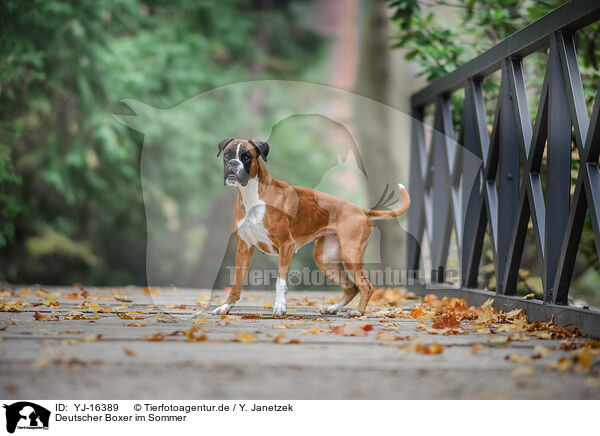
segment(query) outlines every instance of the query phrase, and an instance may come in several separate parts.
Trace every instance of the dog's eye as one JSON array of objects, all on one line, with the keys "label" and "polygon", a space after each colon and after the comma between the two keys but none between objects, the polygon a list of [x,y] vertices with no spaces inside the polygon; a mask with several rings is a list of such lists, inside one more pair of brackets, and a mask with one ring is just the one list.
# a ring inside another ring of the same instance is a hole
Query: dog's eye
[{"label": "dog's eye", "polygon": [[248,153],[244,153],[242,156],[242,158],[244,162],[249,162],[247,161],[251,160],[251,156]]}]

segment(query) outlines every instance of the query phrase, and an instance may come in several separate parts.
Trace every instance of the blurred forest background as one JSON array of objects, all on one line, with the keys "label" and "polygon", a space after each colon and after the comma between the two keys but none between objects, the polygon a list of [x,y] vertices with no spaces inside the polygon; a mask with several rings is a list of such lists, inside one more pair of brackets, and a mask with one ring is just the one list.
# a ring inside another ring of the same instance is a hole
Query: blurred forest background
[{"label": "blurred forest background", "polygon": [[[140,176],[140,158],[145,135],[118,122],[112,114],[134,114],[120,99],[131,98],[158,108],[171,108],[200,93],[228,84],[259,79],[286,79],[319,83],[356,92],[409,113],[409,95],[564,2],[552,0],[344,0],[200,0],[79,0],[3,0],[0,9],[0,281],[22,283],[113,285],[146,284],[146,219]],[[380,113],[354,113],[365,121],[360,140],[373,150],[362,157],[380,168],[382,174],[397,174],[399,180],[407,180],[409,124],[394,125]],[[294,140],[293,148],[281,149],[276,164],[311,156],[310,163],[292,182],[315,186],[314,175],[326,171],[336,153],[310,134],[311,125],[302,120],[273,132],[275,140],[284,143]],[[593,25],[578,34],[578,48],[586,95],[590,104],[599,80],[600,26]],[[576,287],[587,300],[597,298],[600,273],[590,225],[587,221],[577,262]],[[404,255],[403,240],[396,224],[380,222],[383,261],[400,265]],[[533,118],[545,66],[545,52],[527,57],[525,64]],[[532,235],[523,261],[521,291],[540,288]],[[492,115],[500,76],[494,75],[485,81],[487,112]],[[495,288],[490,248],[482,260],[482,285]],[[375,204],[382,191],[369,188],[363,194],[366,203]],[[455,122],[459,122],[462,94],[453,95]],[[311,250],[301,251],[298,266],[311,261]],[[379,131],[389,132],[390,141],[371,141]],[[574,175],[579,162],[575,152],[572,161]],[[165,200],[165,220],[172,201]],[[168,141],[168,131],[156,141]],[[197,193],[210,198],[211,192]],[[207,191],[216,185],[208,182]]]},{"label": "blurred forest background", "polygon": [[[405,83],[408,73],[391,76],[387,7],[386,2],[318,0],[284,1],[254,0],[143,0],[36,0],[28,2],[9,0],[0,3],[0,281],[16,283],[111,285],[146,284],[147,218],[171,221],[190,183],[178,186],[165,177],[163,186],[141,192],[140,165],[144,135],[114,119],[113,114],[134,115],[134,111],[120,99],[133,99],[158,109],[169,109],[201,93],[225,85],[257,79],[285,79],[321,83],[393,103],[389,95],[408,96],[417,85],[397,93],[390,92],[392,80]],[[273,131],[273,141],[291,146],[272,154],[274,167],[291,182],[313,187],[336,159],[335,145],[315,136],[330,127],[314,128],[320,121],[300,119]],[[210,142],[215,151],[219,139],[207,135],[191,138],[184,125],[204,126],[211,116],[191,112],[152,136],[152,144],[189,140],[188,154],[182,153],[172,160],[178,168],[162,168],[189,182],[197,175],[185,161],[201,159],[196,145]],[[393,163],[403,153],[385,144],[373,144],[373,156],[387,174],[397,174]],[[382,224],[388,258],[396,257],[401,250],[398,229]],[[220,179],[205,181],[196,195],[206,203],[225,190]],[[147,217],[143,195],[161,197],[161,217]],[[198,234],[199,249],[189,255],[203,268],[202,256],[210,256],[210,239]],[[312,261],[312,249],[299,252],[297,265]],[[166,255],[163,266],[172,273],[178,270],[172,258]],[[212,152],[203,158],[216,169],[221,162]],[[253,266],[274,266],[262,256],[257,256]],[[290,174],[283,164],[306,160]],[[367,194],[364,188],[353,194],[374,196],[373,205],[382,191]],[[408,145],[408,126],[390,126],[385,129],[402,129]],[[380,131],[382,120],[373,120],[371,128]],[[235,132],[236,120],[223,118]],[[367,62],[373,51],[380,53],[374,62]],[[378,114],[362,114],[365,120]],[[168,247],[176,251],[176,240]]]}]

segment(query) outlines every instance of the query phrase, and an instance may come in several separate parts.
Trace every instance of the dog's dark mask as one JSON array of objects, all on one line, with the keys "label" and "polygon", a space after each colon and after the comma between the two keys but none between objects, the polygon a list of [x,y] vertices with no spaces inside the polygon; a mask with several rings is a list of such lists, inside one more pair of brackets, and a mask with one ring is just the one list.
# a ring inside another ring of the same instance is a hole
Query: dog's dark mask
[{"label": "dog's dark mask", "polygon": [[[217,157],[224,151],[223,159],[224,163],[224,184],[227,186],[246,186],[251,175],[252,163],[255,158],[250,150],[245,146],[243,142],[236,142],[236,138],[227,138],[219,143],[219,151]],[[266,157],[269,147],[267,143],[260,141],[249,140],[248,142],[257,150],[257,160],[260,155],[266,162]]]}]

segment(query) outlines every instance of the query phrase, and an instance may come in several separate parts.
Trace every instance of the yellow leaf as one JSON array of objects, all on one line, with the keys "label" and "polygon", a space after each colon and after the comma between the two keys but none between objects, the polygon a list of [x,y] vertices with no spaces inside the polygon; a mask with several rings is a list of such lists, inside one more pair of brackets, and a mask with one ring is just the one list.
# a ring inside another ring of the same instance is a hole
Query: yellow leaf
[{"label": "yellow leaf", "polygon": [[535,375],[535,370],[533,367],[529,366],[521,366],[516,368],[510,373],[511,377],[531,377]]},{"label": "yellow leaf", "polygon": [[243,343],[253,343],[257,341],[257,337],[254,335],[246,331],[238,332],[235,336],[235,341]]},{"label": "yellow leaf", "polygon": [[484,308],[491,307],[494,302],[494,298],[490,297],[482,304],[481,308]]},{"label": "yellow leaf", "polygon": [[127,326],[138,327],[145,327],[149,322],[148,318],[144,320],[135,322],[127,324]]},{"label": "yellow leaf", "polygon": [[302,333],[319,334],[324,333],[324,331],[316,327],[313,327],[309,329],[302,330]]}]

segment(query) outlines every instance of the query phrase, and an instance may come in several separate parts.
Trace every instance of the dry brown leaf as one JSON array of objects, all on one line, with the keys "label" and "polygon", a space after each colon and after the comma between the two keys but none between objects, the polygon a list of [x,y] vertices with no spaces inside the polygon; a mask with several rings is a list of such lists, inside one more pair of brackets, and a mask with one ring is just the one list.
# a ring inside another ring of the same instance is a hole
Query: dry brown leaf
[{"label": "dry brown leaf", "polygon": [[455,318],[457,317],[453,314],[444,315],[437,317],[433,318],[432,327],[434,329],[455,329],[460,327],[461,322]]},{"label": "dry brown leaf", "polygon": [[520,299],[525,300],[529,298],[531,298],[535,296],[535,294],[534,293],[530,293],[524,296],[520,297]]},{"label": "dry brown leaf", "polygon": [[285,333],[281,332],[283,333],[278,334],[274,339],[273,342],[281,344],[297,344],[301,343],[301,341],[297,339],[291,339],[286,337]]},{"label": "dry brown leaf", "polygon": [[123,349],[124,353],[128,356],[134,356],[136,353],[134,351],[127,347],[123,347]]},{"label": "dry brown leaf", "polygon": [[338,326],[329,326],[332,332],[338,335],[349,336],[367,336],[367,332],[373,329],[372,324],[366,324],[362,326],[356,325],[349,325],[343,324]]},{"label": "dry brown leaf", "polygon": [[165,341],[169,335],[168,335],[164,333],[156,332],[158,333],[155,333],[150,336],[141,338],[141,340],[146,341],[152,342],[159,341]]},{"label": "dry brown leaf", "polygon": [[33,316],[36,321],[58,321],[59,317],[56,315],[47,314],[43,314],[38,312],[35,312]]},{"label": "dry brown leaf", "polygon": [[435,343],[427,345],[422,342],[416,342],[406,347],[400,347],[401,350],[409,352],[414,352],[424,354],[441,354],[444,350],[445,346]]},{"label": "dry brown leaf", "polygon": [[188,330],[184,330],[183,333],[185,334],[187,342],[203,342],[207,340],[207,336],[205,334],[201,334],[197,336],[195,333],[200,329],[197,327],[192,327],[192,328]]},{"label": "dry brown leaf", "polygon": [[116,301],[123,302],[132,302],[134,301],[133,297],[129,296],[121,295],[116,295],[116,294],[112,296]]}]

